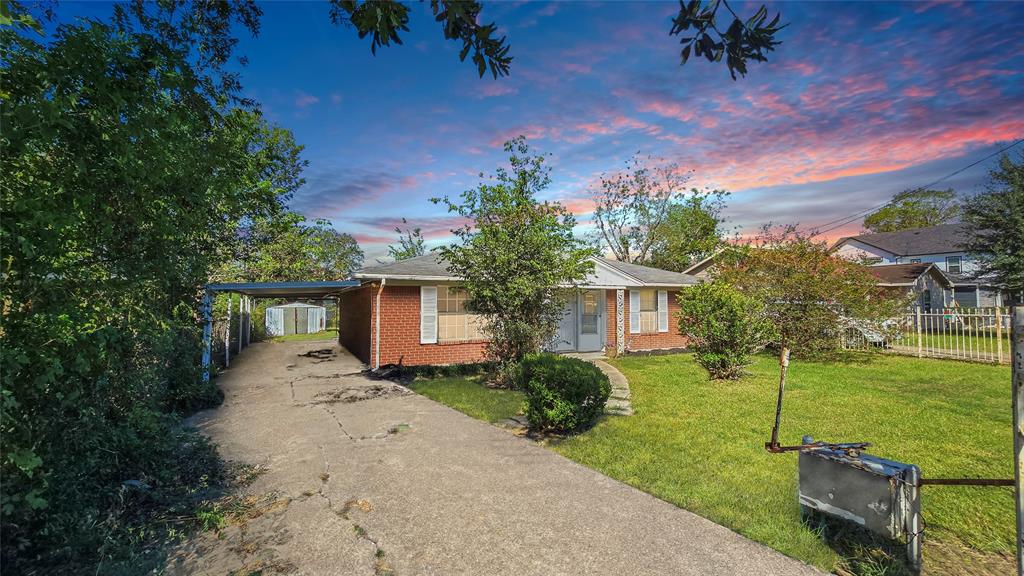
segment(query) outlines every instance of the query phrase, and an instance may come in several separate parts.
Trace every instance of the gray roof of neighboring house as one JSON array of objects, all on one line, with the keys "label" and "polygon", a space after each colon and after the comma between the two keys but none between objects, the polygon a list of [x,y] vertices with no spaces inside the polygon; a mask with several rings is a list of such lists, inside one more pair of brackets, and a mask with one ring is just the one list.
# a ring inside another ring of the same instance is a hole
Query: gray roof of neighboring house
[{"label": "gray roof of neighboring house", "polygon": [[919,278],[926,273],[931,273],[939,278],[948,286],[952,285],[950,279],[937,267],[932,263],[914,263],[910,264],[898,264],[871,266],[867,268],[878,279],[880,284],[885,284],[897,286],[912,285]]},{"label": "gray roof of neighboring house", "polygon": [[837,247],[847,240],[855,240],[884,250],[898,256],[903,256],[960,252],[965,250],[964,246],[967,240],[967,230],[963,224],[956,223],[892,232],[866,234],[842,238],[834,245]]},{"label": "gray roof of neighboring house", "polygon": [[[418,279],[431,280],[457,280],[447,269],[440,254],[435,251],[425,255],[386,264],[364,268],[353,275],[357,278],[377,278],[381,277],[414,280]],[[621,273],[636,279],[640,284],[661,285],[687,285],[699,283],[699,279],[690,275],[598,257],[594,259]]]}]

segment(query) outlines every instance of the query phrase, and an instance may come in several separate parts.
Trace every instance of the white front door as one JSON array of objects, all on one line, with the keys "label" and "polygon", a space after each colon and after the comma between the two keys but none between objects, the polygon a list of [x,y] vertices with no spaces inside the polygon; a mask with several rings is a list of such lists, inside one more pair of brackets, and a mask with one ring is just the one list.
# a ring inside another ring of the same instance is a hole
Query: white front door
[{"label": "white front door", "polygon": [[603,310],[604,290],[585,290],[578,295],[578,325],[577,350],[583,352],[600,351],[603,346],[602,330],[603,324]]},{"label": "white front door", "polygon": [[575,298],[568,298],[562,317],[559,323],[558,332],[552,347],[554,351],[570,351],[576,349],[576,334],[577,330],[576,311],[576,305]]}]

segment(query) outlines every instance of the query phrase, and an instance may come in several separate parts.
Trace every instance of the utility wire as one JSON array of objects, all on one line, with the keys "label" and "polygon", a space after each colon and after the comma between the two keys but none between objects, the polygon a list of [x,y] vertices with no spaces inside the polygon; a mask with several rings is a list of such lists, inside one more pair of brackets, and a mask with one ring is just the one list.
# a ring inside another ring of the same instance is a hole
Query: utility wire
[{"label": "utility wire", "polygon": [[[855,213],[823,224],[809,236],[812,237],[832,231],[849,223],[866,214],[885,207],[891,203],[891,200],[882,204],[865,209]],[[976,161],[932,182],[916,188],[918,190],[925,190],[969,169],[1024,142],[1024,137]]]}]

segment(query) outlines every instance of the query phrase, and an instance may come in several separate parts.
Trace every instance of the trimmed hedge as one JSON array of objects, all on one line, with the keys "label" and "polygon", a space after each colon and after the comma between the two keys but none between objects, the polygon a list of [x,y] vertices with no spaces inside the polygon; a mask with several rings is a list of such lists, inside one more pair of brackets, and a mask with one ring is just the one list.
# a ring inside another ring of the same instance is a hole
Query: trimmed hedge
[{"label": "trimmed hedge", "polygon": [[532,429],[540,431],[567,432],[579,430],[592,424],[602,412],[611,392],[611,385],[607,376],[594,364],[578,359],[547,353],[527,355],[519,366],[517,378],[519,386],[526,394],[526,416]]}]

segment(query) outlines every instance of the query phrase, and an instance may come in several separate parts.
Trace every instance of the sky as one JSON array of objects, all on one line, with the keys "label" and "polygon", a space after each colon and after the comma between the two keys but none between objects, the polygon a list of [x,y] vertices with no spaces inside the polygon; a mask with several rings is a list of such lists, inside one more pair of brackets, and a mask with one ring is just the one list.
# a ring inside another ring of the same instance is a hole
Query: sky
[{"label": "sky", "polygon": [[[289,205],[309,218],[323,218],[358,239],[370,263],[385,256],[402,218],[423,230],[430,247],[449,241],[457,220],[429,198],[458,195],[505,162],[502,143],[521,134],[535,151],[551,155],[552,183],[543,198],[560,201],[578,217],[580,235],[592,228],[593,193],[601,175],[618,171],[635,152],[672,162],[693,173],[689,185],[729,190],[727,227],[747,233],[768,222],[793,223],[809,229],[883,203],[898,191],[931,183],[1024,136],[1024,2],[967,3],[963,2],[809,2],[768,4],[788,25],[768,63],[751,63],[747,76],[732,81],[725,66],[694,60],[680,67],[678,38],[667,35],[678,2],[486,2],[481,20],[496,22],[514,57],[509,78],[478,78],[474,65],[458,61],[459,44],[445,40],[426,3],[411,2],[412,16],[403,44],[370,52],[369,38],[360,40],[353,29],[330,24],[326,2],[276,2],[263,4],[262,29],[257,37],[243,36],[238,51],[249,59],[242,71],[243,93],[258,101],[267,119],[293,131],[309,162],[304,184]],[[966,195],[982,191],[995,157],[940,183]],[[860,220],[822,236],[828,240],[860,231]],[[761,3],[732,3],[740,14],[753,14]],[[96,6],[66,3],[62,10],[96,11]]]}]

